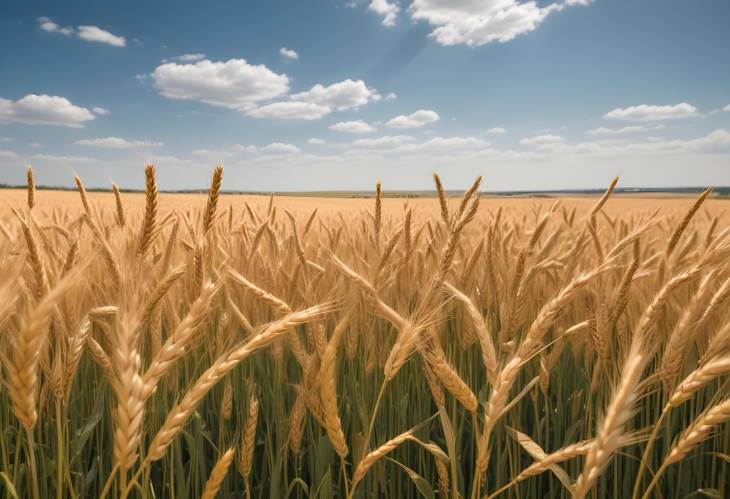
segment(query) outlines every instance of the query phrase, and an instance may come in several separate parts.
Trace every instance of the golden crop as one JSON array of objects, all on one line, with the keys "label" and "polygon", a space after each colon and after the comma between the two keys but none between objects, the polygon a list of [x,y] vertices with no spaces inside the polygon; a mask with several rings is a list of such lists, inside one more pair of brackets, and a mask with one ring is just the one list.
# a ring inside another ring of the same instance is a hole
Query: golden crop
[{"label": "golden crop", "polygon": [[521,200],[479,197],[479,178],[462,197],[449,199],[435,174],[438,199],[383,199],[379,183],[372,200],[285,198],[221,195],[223,168],[215,168],[208,196],[158,194],[154,167],[145,168],[145,195],[87,193],[77,177],[79,194],[36,192],[30,168],[27,192],[6,191],[0,218],[0,425],[0,492],[6,497],[435,497],[637,497],[729,496],[730,397],[730,228],[723,201],[710,199],[710,189],[695,200],[610,197],[615,181],[601,198]]}]

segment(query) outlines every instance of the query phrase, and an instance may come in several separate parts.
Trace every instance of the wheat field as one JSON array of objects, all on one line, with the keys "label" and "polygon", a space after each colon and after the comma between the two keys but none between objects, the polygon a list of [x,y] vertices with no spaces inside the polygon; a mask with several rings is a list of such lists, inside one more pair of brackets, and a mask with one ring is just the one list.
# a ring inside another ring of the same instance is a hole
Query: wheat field
[{"label": "wheat field", "polygon": [[574,498],[730,497],[730,388],[730,226],[726,201],[712,198],[711,188],[697,198],[643,199],[611,196],[615,181],[603,196],[556,199],[504,199],[479,196],[480,178],[460,197],[448,197],[436,174],[437,199],[383,199],[379,182],[371,199],[319,199],[221,195],[223,168],[215,168],[207,195],[159,194],[153,166],[147,166],[144,194],[87,193],[77,177],[78,193],[37,191],[29,168],[27,191],[4,191],[0,215],[0,424],[0,492],[7,498],[121,497],[470,498]]}]

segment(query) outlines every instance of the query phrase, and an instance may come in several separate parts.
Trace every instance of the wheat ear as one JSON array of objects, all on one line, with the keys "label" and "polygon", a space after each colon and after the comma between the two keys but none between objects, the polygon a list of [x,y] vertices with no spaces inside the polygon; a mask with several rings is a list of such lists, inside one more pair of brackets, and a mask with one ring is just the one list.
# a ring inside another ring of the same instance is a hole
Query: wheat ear
[{"label": "wheat ear", "polygon": [[143,375],[144,391],[144,399],[148,398],[155,391],[160,379],[174,366],[175,362],[185,354],[187,349],[193,341],[196,332],[208,315],[212,299],[219,288],[209,283],[202,288],[200,295],[192,305],[189,311],[157,353]]},{"label": "wheat ear", "polygon": [[23,427],[28,431],[32,431],[37,421],[38,416],[36,407],[38,395],[39,381],[39,370],[41,355],[48,340],[48,330],[57,304],[70,287],[73,274],[63,280],[40,301],[35,305],[27,316],[23,318],[18,333],[10,337],[10,353],[5,363],[7,374],[6,384],[13,412]]},{"label": "wheat ear", "polygon": [[211,499],[215,498],[219,491],[223,481],[233,460],[235,452],[233,448],[226,451],[218,460],[214,466],[204,488],[201,499]]},{"label": "wheat ear", "polygon": [[191,416],[202,399],[223,377],[255,351],[267,345],[290,329],[313,319],[329,311],[329,305],[318,305],[304,310],[292,313],[272,323],[261,332],[243,345],[239,346],[217,358],[211,366],[205,371],[185,394],[181,400],[168,414],[167,418],[150,443],[147,455],[147,460],[154,461],[161,459],[169,446]]},{"label": "wheat ear", "polygon": [[203,233],[207,233],[210,229],[214,220],[219,198],[223,175],[223,166],[217,165],[214,170],[208,194],[208,199],[203,218]]},{"label": "wheat ear", "polygon": [[446,195],[442,182],[438,174],[434,172],[433,177],[436,188],[438,198],[441,212],[441,216],[444,224],[448,226],[450,218]]},{"label": "wheat ear", "polygon": [[637,397],[637,389],[647,358],[646,354],[642,351],[642,340],[637,337],[633,342],[623,367],[620,380],[609,405],[599,431],[588,452],[581,475],[577,479],[573,493],[573,498],[580,499],[585,497],[596,482],[615,452],[619,447],[621,437],[624,433],[624,428],[633,413],[633,407]]},{"label": "wheat ear", "polygon": [[338,410],[335,369],[338,347],[345,330],[345,327],[336,328],[328,343],[321,361],[320,374],[321,381],[320,390],[320,397],[322,408],[322,414],[327,434],[335,450],[341,458],[345,458],[348,453],[348,447],[343,432]]},{"label": "wheat ear", "polygon": [[703,191],[686,213],[685,215],[675,229],[667,245],[666,251],[666,255],[670,256],[677,245],[684,231],[693,217],[713,190],[711,187]]},{"label": "wheat ear", "polygon": [[482,315],[477,308],[473,301],[465,294],[449,283],[448,282],[443,284],[447,291],[448,291],[464,305],[475,329],[477,334],[481,349],[483,362],[486,369],[489,382],[493,383],[496,378],[497,372],[497,357],[491,334]]},{"label": "wheat ear", "polygon": [[643,494],[642,499],[648,499],[653,488],[658,484],[661,477],[668,467],[682,460],[696,447],[702,442],[709,437],[714,427],[730,420],[730,397],[726,399],[705,411],[690,424],[682,433],[672,447],[664,460],[655,474],[651,482]]},{"label": "wheat ear", "polygon": [[78,189],[82,202],[85,213],[88,217],[92,217],[90,206],[88,200],[87,194],[82,181],[79,176],[75,176],[74,179]]},{"label": "wheat ear", "polygon": [[116,218],[118,226],[123,228],[125,226],[126,220],[124,209],[119,188],[115,183],[112,183],[112,190],[115,198],[116,212]]},{"label": "wheat ear", "polygon": [[138,449],[141,439],[144,410],[144,394],[145,386],[140,374],[141,366],[141,358],[136,346],[135,329],[130,318],[126,317],[117,322],[114,354],[112,360],[116,376],[112,382],[117,398],[117,409],[115,413],[116,428],[114,436],[113,454],[122,478],[122,491],[126,488],[126,472],[133,466],[138,456]]},{"label": "wheat ear", "polygon": [[138,246],[138,253],[143,256],[149,247],[156,226],[157,204],[158,191],[156,182],[155,168],[152,164],[145,167],[145,198],[146,206],[142,226],[140,230]]},{"label": "wheat ear", "polygon": [[239,471],[246,480],[250,476],[253,460],[256,434],[259,411],[259,402],[252,387],[252,391],[249,402],[248,411],[242,438],[239,461]]},{"label": "wheat ear", "polygon": [[389,440],[376,449],[367,454],[358,464],[353,474],[352,483],[352,490],[354,491],[357,485],[376,462],[386,455],[391,452],[400,445],[411,438],[413,434],[412,429]]},{"label": "wheat ear", "polygon": [[29,210],[32,210],[35,205],[35,197],[36,189],[32,167],[28,165],[26,170],[27,184],[27,203]]},{"label": "wheat ear", "polygon": [[669,399],[669,405],[675,407],[692,398],[693,394],[716,378],[723,375],[730,373],[730,354],[725,356],[712,359],[689,374],[676,388],[674,392]]}]

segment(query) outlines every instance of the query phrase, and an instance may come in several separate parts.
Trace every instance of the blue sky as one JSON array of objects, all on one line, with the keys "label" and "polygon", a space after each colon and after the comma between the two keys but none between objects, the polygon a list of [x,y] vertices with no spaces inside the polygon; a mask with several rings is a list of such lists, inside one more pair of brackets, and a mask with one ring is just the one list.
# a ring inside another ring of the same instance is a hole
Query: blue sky
[{"label": "blue sky", "polygon": [[71,185],[76,172],[91,186],[141,187],[144,163],[157,165],[162,189],[203,188],[215,163],[226,166],[225,187],[242,191],[370,189],[377,177],[390,189],[428,189],[431,171],[439,171],[449,188],[463,188],[476,174],[484,175],[487,190],[601,187],[620,174],[623,186],[730,185],[730,3],[725,0],[565,0],[526,2],[519,0],[345,0],[214,2],[130,1],[0,2],[0,182],[22,184],[27,163],[34,166],[40,185]]}]

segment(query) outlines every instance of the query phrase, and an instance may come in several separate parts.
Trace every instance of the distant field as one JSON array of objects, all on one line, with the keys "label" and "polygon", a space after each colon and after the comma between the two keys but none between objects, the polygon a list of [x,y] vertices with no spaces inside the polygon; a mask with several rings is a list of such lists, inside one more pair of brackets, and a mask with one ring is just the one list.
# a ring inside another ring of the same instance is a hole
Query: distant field
[{"label": "distant field", "polygon": [[[613,216],[633,210],[661,210],[662,214],[678,213],[686,208],[687,200],[695,198],[696,194],[643,193],[639,194],[617,194],[612,196],[612,201],[603,211]],[[372,208],[372,197],[322,196],[298,194],[294,195],[275,195],[276,205],[293,209],[319,209],[322,214],[351,213]],[[483,195],[480,211],[494,210],[500,207],[509,211],[551,206],[557,200],[569,207],[575,207],[579,210],[589,209],[600,195],[582,195],[560,196],[546,195],[538,197],[516,196],[495,196]],[[431,216],[439,209],[435,196],[411,198],[384,197],[382,201],[386,215],[400,216],[406,204],[414,209],[416,213]],[[163,212],[185,209],[202,209],[205,205],[208,194],[174,193],[160,193],[158,197],[159,210]],[[77,191],[42,190],[37,192],[38,209],[51,209],[56,206],[76,212],[82,209]],[[268,206],[270,195],[221,194],[220,207],[226,211],[230,205],[240,210],[245,202],[256,208]],[[0,190],[0,217],[9,215],[10,207],[25,202],[26,191],[21,189]],[[730,217],[730,199],[721,197],[707,199],[705,215]],[[101,208],[114,210],[114,198],[111,192],[88,192],[89,199]],[[133,206],[141,207],[144,193],[122,193],[122,197]],[[460,197],[454,195],[449,203],[458,205]]]}]

